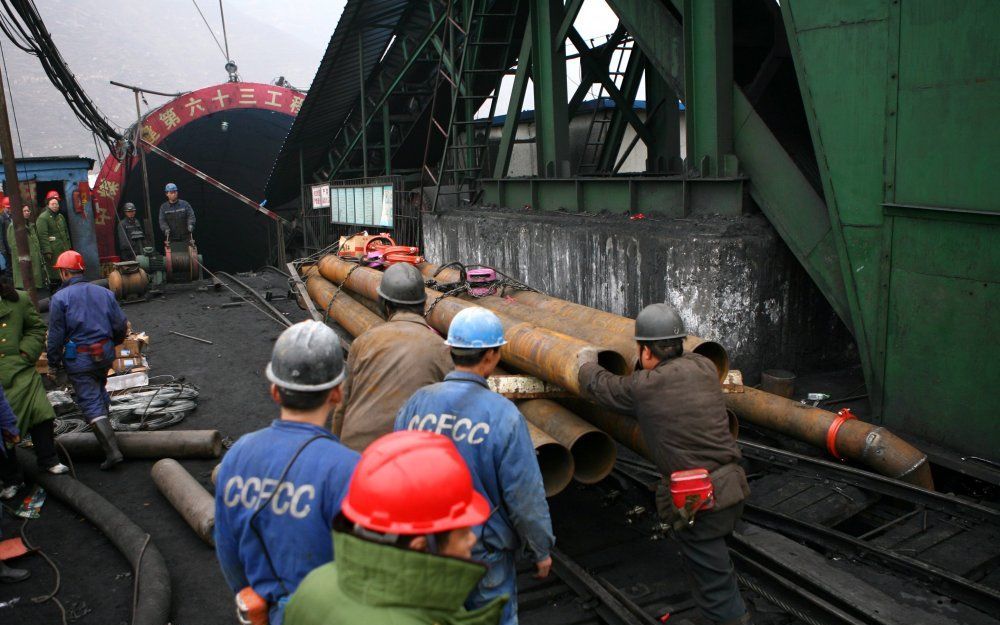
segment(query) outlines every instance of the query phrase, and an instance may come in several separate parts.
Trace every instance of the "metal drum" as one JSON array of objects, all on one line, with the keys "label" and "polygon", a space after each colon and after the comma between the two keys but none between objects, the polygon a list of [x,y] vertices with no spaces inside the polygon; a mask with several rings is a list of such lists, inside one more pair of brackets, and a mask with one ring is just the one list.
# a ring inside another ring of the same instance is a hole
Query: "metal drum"
[{"label": "metal drum", "polygon": [[136,261],[114,263],[114,268],[108,275],[108,289],[115,293],[118,299],[124,300],[143,297],[149,286],[148,276]]}]

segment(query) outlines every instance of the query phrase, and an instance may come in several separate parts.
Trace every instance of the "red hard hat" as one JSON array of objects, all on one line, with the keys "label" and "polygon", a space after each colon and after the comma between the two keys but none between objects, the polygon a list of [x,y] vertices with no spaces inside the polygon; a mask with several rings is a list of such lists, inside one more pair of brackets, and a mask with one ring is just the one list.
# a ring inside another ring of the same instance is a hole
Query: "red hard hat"
[{"label": "red hard hat", "polygon": [[47,201],[54,198],[56,199],[60,199],[60,194],[55,190],[50,190],[46,195],[45,199],[47,203]]},{"label": "red hard hat", "polygon": [[490,507],[485,498],[474,489],[471,474],[463,458],[451,440],[442,435],[423,431],[402,431],[385,435],[374,442],[364,451],[351,479],[341,510],[348,519],[369,530],[388,534],[421,535],[480,525],[489,517]]},{"label": "red hard hat", "polygon": [[5,196],[2,201],[2,208],[10,208],[11,204],[11,201],[9,196]]},{"label": "red hard hat", "polygon": [[73,271],[83,271],[85,268],[83,258],[79,253],[74,250],[68,250],[60,254],[53,266],[55,269],[63,269]]}]

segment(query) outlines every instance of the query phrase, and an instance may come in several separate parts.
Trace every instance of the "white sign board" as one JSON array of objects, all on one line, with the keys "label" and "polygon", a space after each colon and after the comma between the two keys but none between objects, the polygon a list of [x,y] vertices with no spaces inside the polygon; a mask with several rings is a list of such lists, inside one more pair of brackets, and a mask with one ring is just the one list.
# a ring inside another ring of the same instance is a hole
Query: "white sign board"
[{"label": "white sign board", "polygon": [[335,223],[365,226],[373,226],[389,228],[393,228],[393,185],[373,185],[331,187],[331,221]]},{"label": "white sign board", "polygon": [[331,206],[331,190],[329,184],[311,185],[312,201],[312,206],[314,209],[327,208]]}]

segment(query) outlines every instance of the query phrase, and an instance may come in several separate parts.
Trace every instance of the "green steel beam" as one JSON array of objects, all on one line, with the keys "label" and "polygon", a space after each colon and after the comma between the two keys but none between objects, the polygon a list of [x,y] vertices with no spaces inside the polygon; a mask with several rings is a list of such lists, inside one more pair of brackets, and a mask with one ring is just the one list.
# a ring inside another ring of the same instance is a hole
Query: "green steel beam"
[{"label": "green steel beam", "polygon": [[568,34],[569,30],[573,25],[585,0],[568,0],[565,7],[562,21],[555,35],[555,41],[561,42],[565,40]]},{"label": "green steel beam", "polygon": [[[623,41],[628,34],[623,25],[619,24],[606,43],[591,48],[585,47],[579,51],[581,62],[581,82],[570,99],[567,107],[570,120],[576,114],[580,106],[586,98],[592,85],[600,81],[600,77],[608,74],[610,61],[617,46]],[[586,53],[597,59],[596,63],[583,63],[582,59]]]},{"label": "green steel beam", "polygon": [[660,0],[607,0],[607,4],[616,14],[620,21],[640,46],[652,66],[679,98],[683,99],[685,86],[684,79],[684,58],[683,29],[680,23]]},{"label": "green steel beam", "polygon": [[[627,110],[638,120],[632,106],[638,92],[645,67],[644,57],[638,49],[633,49],[625,69],[622,87],[622,91],[627,107],[618,106],[616,100],[616,106],[609,124],[600,153],[597,170],[601,172],[610,172],[614,166],[621,147],[628,121]],[[661,141],[662,137],[657,136],[643,124],[642,127],[645,131],[649,140],[643,140],[648,150],[652,150],[654,145]]]},{"label": "green steel beam", "polygon": [[697,178],[693,179],[678,176],[669,178],[660,177],[534,178],[483,179],[484,202],[505,206],[519,206],[544,207],[572,212],[630,211],[670,218],[680,218],[695,214],[738,213],[742,208],[744,192],[744,180],[739,178],[723,179]]},{"label": "green steel beam", "polygon": [[653,138],[644,124],[634,111],[634,96],[630,99],[621,92],[608,74],[608,67],[602,67],[590,55],[583,52],[588,49],[584,40],[575,29],[571,28],[568,35],[570,40],[581,52],[581,65],[589,67],[592,75],[597,78],[616,105],[616,111],[620,110],[625,120],[629,123],[644,142],[648,144],[653,142]]},{"label": "green steel beam", "polygon": [[559,178],[569,175],[569,148],[566,88],[565,42],[556,40],[555,36],[562,22],[563,6],[561,2],[550,0],[529,0],[529,16],[532,53],[532,78],[534,93],[536,144],[539,177]]},{"label": "green steel beam", "polygon": [[518,59],[518,63],[508,104],[506,115],[502,129],[500,143],[496,160],[493,171],[493,178],[505,178],[507,174],[514,144],[520,111],[523,105],[530,73],[532,51],[531,46],[532,38],[530,34],[523,37]]},{"label": "green steel beam", "polygon": [[839,317],[850,327],[851,316],[843,279],[839,270],[835,236],[823,198],[803,176],[797,166],[780,144],[754,109],[738,86],[732,85],[735,113],[735,146],[741,165],[749,179],[748,189],[751,196],[824,294]]},{"label": "green steel beam", "polygon": [[[646,89],[646,124],[655,138],[653,145],[647,145],[647,156],[646,165],[647,173],[665,174],[670,173],[679,173],[683,167],[680,157],[680,113],[678,105],[679,97],[657,71],[647,71],[645,75]],[[645,61],[644,66],[649,68],[649,62]]]},{"label": "green steel beam", "polygon": [[408,71],[420,57],[448,15],[442,11],[431,24],[418,44],[392,81],[387,91],[382,94],[372,111],[364,117],[362,131],[354,134],[352,139],[348,140],[345,132],[346,148],[326,178],[329,180],[333,180],[344,164],[348,157],[357,145],[364,131],[373,120],[378,111],[385,106],[388,100],[402,81]]},{"label": "green steel beam", "polygon": [[703,176],[735,175],[736,170],[728,166],[733,144],[733,89],[732,0],[684,0],[685,90],[687,144],[687,159],[689,166],[699,170]]}]

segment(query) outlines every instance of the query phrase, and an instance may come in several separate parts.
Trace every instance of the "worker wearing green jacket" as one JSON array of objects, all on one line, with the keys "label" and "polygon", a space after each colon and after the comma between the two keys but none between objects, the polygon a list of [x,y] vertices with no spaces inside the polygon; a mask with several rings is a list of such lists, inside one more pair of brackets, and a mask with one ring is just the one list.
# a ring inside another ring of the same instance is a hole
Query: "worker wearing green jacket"
[{"label": "worker wearing green jacket", "polygon": [[64,252],[71,249],[71,245],[68,227],[65,217],[60,211],[60,194],[54,190],[48,192],[46,196],[46,208],[38,218],[36,222],[36,230],[41,253],[44,259],[49,283],[53,293],[61,283],[59,271],[52,266],[57,258]]},{"label": "worker wearing green jacket", "polygon": [[[26,205],[22,208],[27,229],[28,240],[32,267],[33,283],[38,290],[48,287],[45,280],[44,267],[35,224],[31,222],[31,208]],[[13,261],[12,266],[14,286],[19,290],[24,290],[24,286],[17,254],[12,254]],[[12,220],[5,234],[9,249],[16,251],[15,226]]]},{"label": "worker wearing green jacket", "polygon": [[471,528],[483,523],[490,514],[488,501],[474,489],[470,471],[452,441],[438,434],[420,431],[402,431],[386,435],[367,447],[358,463],[333,529],[335,561],[317,568],[302,581],[285,610],[284,625],[382,624],[405,625],[498,625],[507,597],[499,597],[479,609],[467,610],[462,606],[488,569],[470,558],[476,537]]},{"label": "worker wearing green jacket", "polygon": [[31,435],[39,467],[55,474],[68,472],[68,468],[59,462],[54,443],[54,410],[47,398],[42,379],[35,366],[46,345],[46,325],[34,308],[26,293],[15,290],[9,277],[5,277],[0,280],[0,382],[7,399],[17,418],[17,426],[21,433]]}]

